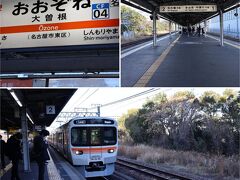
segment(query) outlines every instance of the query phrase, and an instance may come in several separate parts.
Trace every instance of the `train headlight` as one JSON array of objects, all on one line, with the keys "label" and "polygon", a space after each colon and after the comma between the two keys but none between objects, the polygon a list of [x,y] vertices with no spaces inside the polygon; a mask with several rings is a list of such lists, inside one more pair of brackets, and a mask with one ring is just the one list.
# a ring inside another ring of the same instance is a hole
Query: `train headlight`
[{"label": "train headlight", "polygon": [[113,153],[114,151],[114,149],[108,149],[108,153]]},{"label": "train headlight", "polygon": [[83,153],[83,151],[77,151],[79,150],[75,151],[75,154],[78,155],[82,155]]}]

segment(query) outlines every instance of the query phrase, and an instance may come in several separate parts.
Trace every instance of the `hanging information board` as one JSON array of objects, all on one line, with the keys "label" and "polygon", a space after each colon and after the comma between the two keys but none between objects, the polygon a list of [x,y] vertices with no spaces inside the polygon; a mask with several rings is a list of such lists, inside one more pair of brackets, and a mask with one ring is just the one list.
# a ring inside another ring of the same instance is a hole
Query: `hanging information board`
[{"label": "hanging information board", "polygon": [[160,13],[170,13],[187,12],[216,12],[217,10],[217,5],[173,5],[169,6],[160,6]]}]

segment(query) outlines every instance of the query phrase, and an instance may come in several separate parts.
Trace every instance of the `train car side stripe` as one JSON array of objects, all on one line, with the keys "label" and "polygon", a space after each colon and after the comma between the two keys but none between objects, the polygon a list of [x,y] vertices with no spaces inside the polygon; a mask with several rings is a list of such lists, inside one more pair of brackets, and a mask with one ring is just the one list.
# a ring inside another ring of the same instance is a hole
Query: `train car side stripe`
[{"label": "train car side stripe", "polygon": [[71,148],[72,151],[82,151],[83,153],[87,153],[91,152],[91,153],[95,152],[108,151],[110,149],[114,149],[115,150],[118,148],[116,147],[107,147],[105,148]]}]

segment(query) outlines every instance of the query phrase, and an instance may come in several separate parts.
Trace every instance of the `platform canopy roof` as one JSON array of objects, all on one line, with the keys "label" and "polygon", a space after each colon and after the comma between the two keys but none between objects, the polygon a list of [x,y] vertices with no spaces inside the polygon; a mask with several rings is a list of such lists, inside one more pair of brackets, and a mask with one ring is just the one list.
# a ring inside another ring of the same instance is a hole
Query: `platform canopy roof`
[{"label": "platform canopy roof", "polygon": [[[239,7],[239,0],[129,0],[131,1],[126,0],[122,0],[123,3],[128,5],[145,11],[150,13],[154,11],[156,9],[159,15],[162,17],[184,26],[197,24],[206,19],[218,14],[220,10],[225,11],[234,7]],[[160,13],[159,9],[161,5],[162,6],[171,6],[173,5],[216,5],[217,7],[217,12],[188,12]]]},{"label": "platform canopy roof", "polygon": [[[36,125],[49,126],[54,120],[72,96],[75,93],[76,89],[0,89],[1,103],[1,124],[0,129],[6,130],[13,129],[21,129],[21,109],[15,98],[10,94],[14,92],[14,93],[22,104],[22,107],[26,106],[26,110],[31,119],[31,122],[28,117],[28,124],[30,129]],[[45,107],[50,105],[51,106],[55,106],[55,114],[48,114]]]}]

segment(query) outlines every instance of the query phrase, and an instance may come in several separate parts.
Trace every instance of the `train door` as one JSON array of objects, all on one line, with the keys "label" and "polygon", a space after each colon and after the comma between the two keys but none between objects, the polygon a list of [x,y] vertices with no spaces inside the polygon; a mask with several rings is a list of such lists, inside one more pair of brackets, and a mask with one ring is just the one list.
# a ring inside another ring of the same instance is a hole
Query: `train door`
[{"label": "train door", "polygon": [[73,147],[74,145],[74,149],[77,149],[78,153],[83,154],[85,160],[86,159],[90,159],[90,149],[89,151],[90,145],[90,133],[87,127],[73,127],[71,130],[71,140],[69,142],[70,145],[70,142]]},{"label": "train door", "polygon": [[102,132],[101,127],[91,127],[90,130],[90,159],[91,161],[90,166],[97,168],[98,168],[103,165],[102,158],[102,138],[101,136]]}]

